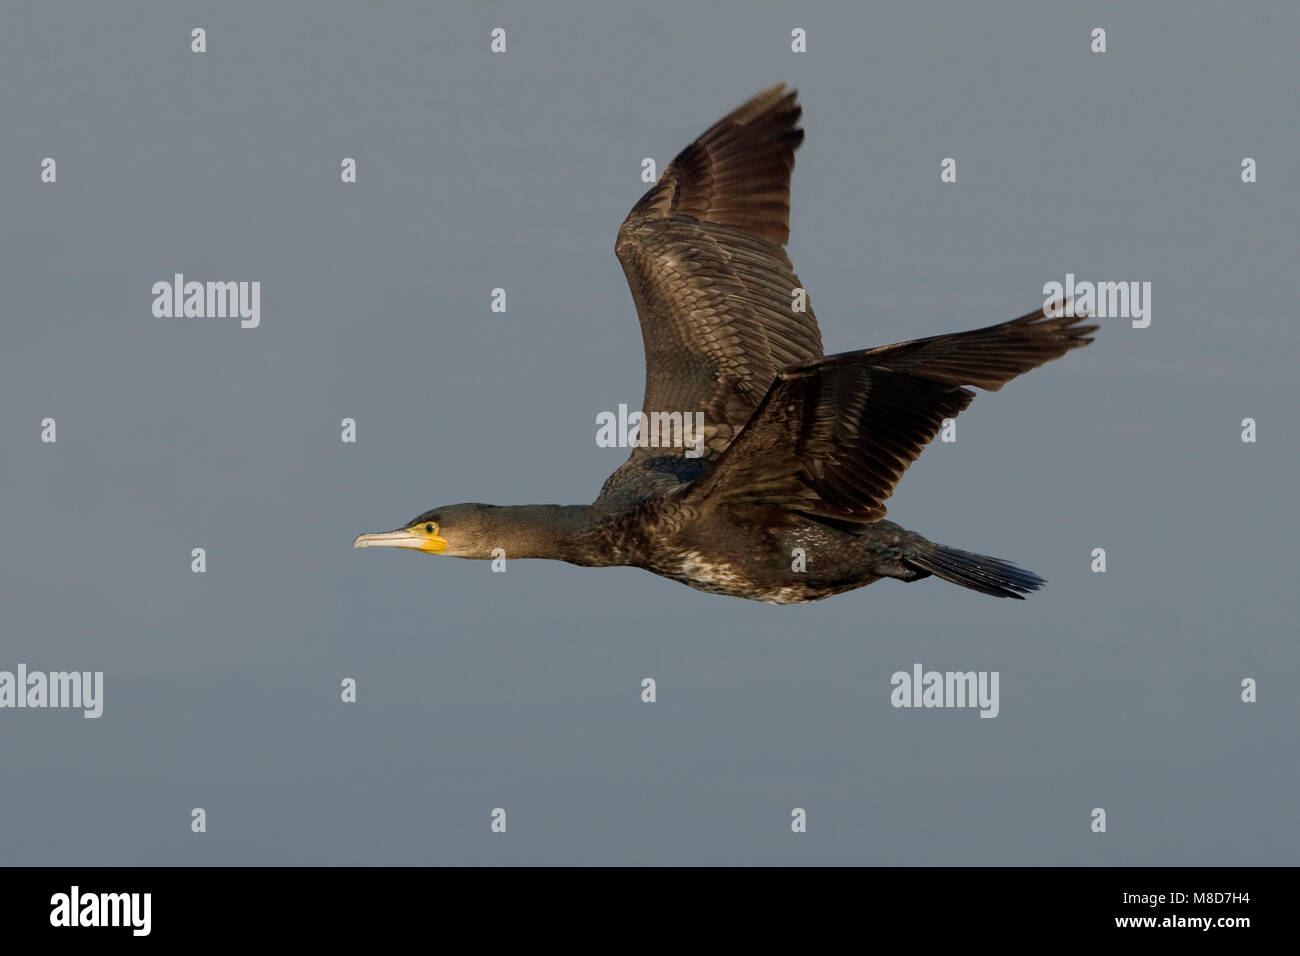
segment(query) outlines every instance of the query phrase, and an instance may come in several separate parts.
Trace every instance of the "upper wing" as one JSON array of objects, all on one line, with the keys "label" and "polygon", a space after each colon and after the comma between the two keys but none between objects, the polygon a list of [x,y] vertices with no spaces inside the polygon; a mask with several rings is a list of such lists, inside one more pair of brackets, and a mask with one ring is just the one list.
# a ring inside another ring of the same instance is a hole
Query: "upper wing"
[{"label": "upper wing", "polygon": [[801,363],[782,371],[756,414],[713,469],[685,492],[688,499],[735,505],[757,503],[867,524],[885,516],[885,504],[900,478],[942,426],[943,419],[957,416],[976,396],[964,384],[996,391],[1010,379],[1092,341],[1088,336],[1098,327],[1079,324],[1085,316],[1046,318],[1042,309],[1013,321],[969,332],[943,335]]},{"label": "upper wing", "polygon": [[694,478],[718,456],[754,412],[780,368],[822,356],[821,337],[812,310],[794,312],[794,291],[803,288],[782,246],[789,236],[789,188],[795,150],[803,138],[795,93],[779,85],[755,97],[708,130],[674,159],[654,186],[636,204],[619,231],[615,251],[622,264],[641,323],[646,362],[645,416],[657,412],[704,415],[704,453],[699,459],[685,458],[684,449],[639,447],[606,484],[602,499],[618,493],[641,494]]}]

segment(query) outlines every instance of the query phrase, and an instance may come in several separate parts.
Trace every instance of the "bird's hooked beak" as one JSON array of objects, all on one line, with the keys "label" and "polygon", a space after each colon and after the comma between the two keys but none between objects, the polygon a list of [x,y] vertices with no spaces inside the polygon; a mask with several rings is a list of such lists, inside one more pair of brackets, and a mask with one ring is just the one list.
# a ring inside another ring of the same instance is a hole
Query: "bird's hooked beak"
[{"label": "bird's hooked beak", "polygon": [[420,525],[383,533],[369,533],[358,535],[354,541],[354,548],[381,547],[390,547],[410,549],[432,554],[444,553],[448,547],[448,541],[438,535],[436,529],[432,532],[428,531],[424,525]]}]

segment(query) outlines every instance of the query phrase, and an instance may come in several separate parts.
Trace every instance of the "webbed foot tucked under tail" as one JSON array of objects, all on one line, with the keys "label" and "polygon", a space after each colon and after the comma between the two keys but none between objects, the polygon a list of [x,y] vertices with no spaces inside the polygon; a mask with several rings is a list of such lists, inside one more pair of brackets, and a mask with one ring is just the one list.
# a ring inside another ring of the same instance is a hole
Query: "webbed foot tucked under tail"
[{"label": "webbed foot tucked under tail", "polygon": [[931,543],[929,548],[920,554],[906,557],[903,563],[955,584],[986,594],[1023,600],[1024,595],[1036,590],[1046,583],[1041,577],[1000,559]]}]

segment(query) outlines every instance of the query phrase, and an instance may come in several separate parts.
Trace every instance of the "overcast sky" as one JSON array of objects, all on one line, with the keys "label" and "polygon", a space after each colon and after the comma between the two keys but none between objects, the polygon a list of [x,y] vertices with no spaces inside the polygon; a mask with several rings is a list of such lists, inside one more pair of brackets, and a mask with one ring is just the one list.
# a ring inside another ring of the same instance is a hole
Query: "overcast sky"
[{"label": "overcast sky", "polygon": [[[0,315],[1,669],[104,671],[103,717],[67,710],[0,710],[0,864],[471,863],[1274,864],[1297,862],[1296,319],[1290,300],[1299,216],[1295,5],[831,4],[393,4],[30,4],[8,11],[0,37]],[[643,191],[641,159],[664,164],[696,135],[755,92],[782,80],[799,87],[807,135],[794,171],[791,254],[833,352],[986,325],[1036,309],[1053,280],[1151,282],[1151,325],[1106,320],[1095,344],[978,399],[959,421],[957,443],[931,446],[889,501],[890,518],[937,541],[1013,560],[1050,582],[1026,602],[1000,601],[938,581],[878,584],[813,605],[779,608],[701,593],[644,572],[518,560],[498,575],[486,563],[351,549],[352,538],[456,501],[588,503],[627,452],[596,446],[596,414],[642,398],[641,334],[612,246],[617,226]],[[1000,713],[892,708],[890,675],[923,667],[1000,673]],[[261,321],[155,317],[151,286],[173,277],[261,283]],[[358,183],[340,183],[342,158],[358,160]],[[1107,29],[1107,53],[1089,52],[1092,28]],[[190,52],[192,28],[206,28],[207,53]],[[1241,182],[1242,158],[1257,160],[1258,183]],[[791,809],[807,810],[807,833],[791,833]],[[944,157],[957,159],[957,182],[939,182]],[[505,54],[488,51],[496,26],[508,31]],[[508,811],[507,833],[489,832],[496,807]],[[807,53],[790,51],[792,29],[807,30]],[[357,420],[357,443],[340,441],[342,419]],[[495,287],[507,289],[508,311],[489,311]],[[192,809],[206,810],[207,833],[191,833]],[[57,182],[41,183],[43,158],[56,159]],[[1258,681],[1258,702],[1241,701],[1243,679]],[[641,702],[644,677],[657,680],[657,702]],[[193,548],[206,549],[207,572],[191,572]],[[1091,572],[1093,548],[1106,549],[1107,572]]]}]

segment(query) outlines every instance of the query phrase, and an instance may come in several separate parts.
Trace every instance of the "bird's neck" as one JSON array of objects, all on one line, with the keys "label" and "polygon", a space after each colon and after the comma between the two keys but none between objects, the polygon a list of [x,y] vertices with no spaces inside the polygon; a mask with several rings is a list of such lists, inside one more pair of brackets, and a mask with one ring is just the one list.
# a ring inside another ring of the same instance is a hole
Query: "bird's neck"
[{"label": "bird's neck", "polygon": [[545,558],[587,565],[599,562],[600,549],[596,541],[599,522],[592,507],[588,505],[519,505],[493,508],[487,521],[488,539],[501,542],[493,546],[504,550],[506,558]]}]

